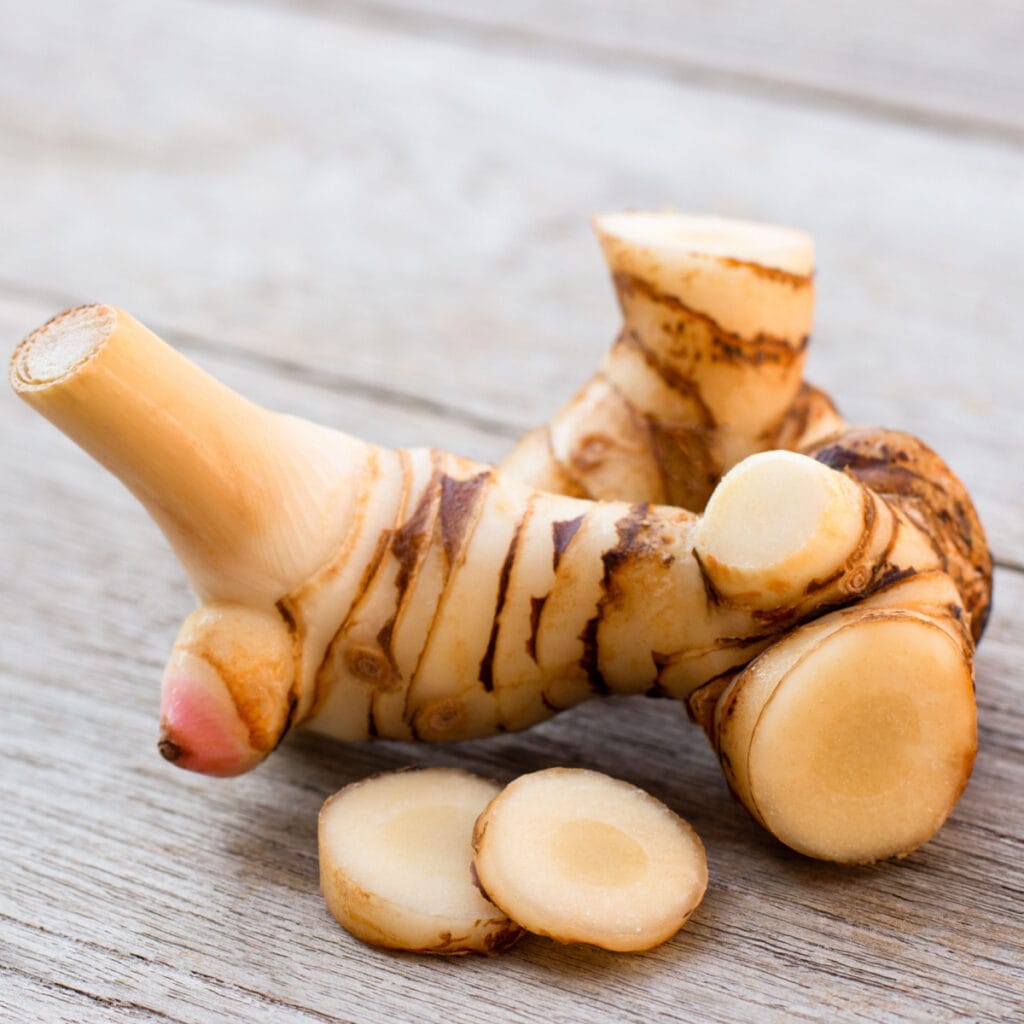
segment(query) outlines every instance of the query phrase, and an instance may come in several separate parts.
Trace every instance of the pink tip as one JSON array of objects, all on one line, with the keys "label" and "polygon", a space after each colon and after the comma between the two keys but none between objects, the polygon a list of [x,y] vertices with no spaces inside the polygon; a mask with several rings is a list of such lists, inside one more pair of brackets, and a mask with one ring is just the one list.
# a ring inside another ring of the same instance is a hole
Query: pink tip
[{"label": "pink tip", "polygon": [[159,750],[165,758],[180,767],[212,776],[233,776],[247,771],[262,759],[262,754],[252,749],[247,729],[222,679],[210,664],[187,653],[176,650],[167,668],[162,685],[162,711]]}]

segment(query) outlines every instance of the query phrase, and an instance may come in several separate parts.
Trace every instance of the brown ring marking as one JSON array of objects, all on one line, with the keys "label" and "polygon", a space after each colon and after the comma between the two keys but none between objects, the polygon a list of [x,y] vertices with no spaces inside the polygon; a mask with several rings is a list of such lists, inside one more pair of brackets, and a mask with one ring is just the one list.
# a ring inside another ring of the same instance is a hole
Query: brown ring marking
[{"label": "brown ring marking", "polygon": [[[479,519],[490,484],[494,478],[493,470],[485,469],[466,481],[458,481],[442,471],[439,476],[441,491],[441,506],[430,543],[443,543],[447,559],[446,570],[421,650],[405,691],[405,699],[402,718],[416,736],[415,720],[419,709],[413,711],[413,693],[418,676],[451,588],[451,583],[461,566]],[[449,507],[447,529],[444,522],[445,481],[449,481],[448,496]],[[467,485],[461,488],[453,485],[460,484]]]},{"label": "brown ring marking", "polygon": [[441,495],[437,459],[432,455],[432,463],[435,467],[411,515],[391,536],[390,553],[400,565],[395,580],[396,597],[394,613],[379,630],[376,639],[393,671],[398,674],[398,666],[393,656],[392,643],[394,633],[409,596],[410,586],[425,557],[429,536],[433,531]]},{"label": "brown ring marking", "polygon": [[316,714],[326,697],[327,667],[333,660],[335,649],[341,641],[354,615],[366,599],[372,583],[380,572],[394,532],[399,528],[411,495],[413,473],[410,456],[405,449],[397,449],[402,470],[402,489],[391,527],[382,530],[373,553],[365,567],[353,601],[327,646],[315,676],[315,697],[310,714]]},{"label": "brown ring marking", "polygon": [[708,429],[713,429],[718,425],[714,415],[704,399],[698,384],[678,371],[664,360],[647,344],[636,330],[631,328],[621,331],[615,345],[633,349],[639,354],[652,372],[656,374],[669,389],[685,399],[693,402],[698,411],[700,425]]},{"label": "brown ring marking", "polygon": [[292,644],[293,677],[288,692],[288,707],[282,729],[275,744],[274,749],[282,742],[294,723],[300,700],[301,683],[303,675],[302,668],[306,630],[297,608],[291,607],[289,596],[276,602],[275,607],[282,619],[288,631]]},{"label": "brown ring marking", "polygon": [[[705,401],[698,384],[667,363],[632,329],[623,329],[615,345],[631,348],[640,354],[648,368],[671,390],[694,405],[697,413],[695,422],[679,428],[692,434],[701,457],[684,476],[671,473],[664,454],[672,447],[678,451],[684,450],[675,431],[659,417],[638,410],[616,382],[604,375],[610,388],[622,399],[633,415],[637,432],[646,434],[651,455],[658,469],[663,491],[657,501],[676,505],[692,503],[696,506],[705,503],[710,492],[722,474],[723,467],[712,455],[714,437],[719,428],[716,418]],[[703,489],[699,492],[693,491],[697,481],[693,477],[702,474]],[[690,488],[689,492],[680,495],[677,485],[680,481]]]},{"label": "brown ring marking", "polygon": [[479,514],[479,506],[481,495],[493,477],[493,471],[486,469],[465,480],[450,477],[447,473],[442,474],[440,482],[441,490],[439,517],[441,526],[441,537],[450,567],[454,565],[455,561],[462,551],[466,533]]},{"label": "brown ring marking", "polygon": [[246,728],[250,749],[256,751],[268,752],[276,748],[276,743],[272,743],[268,746],[258,742],[256,735],[256,726],[248,721],[247,717],[242,714],[235,697],[234,690],[228,682],[230,676],[226,664],[214,656],[209,650],[199,652],[192,651],[193,656],[205,662],[223,681],[229,697],[238,718]]},{"label": "brown ring marking", "polygon": [[803,354],[809,343],[809,336],[803,336],[795,347],[787,339],[761,332],[752,338],[746,338],[721,326],[714,318],[689,306],[676,296],[659,290],[641,276],[618,272],[612,275],[621,300],[623,296],[631,297],[638,294],[659,305],[665,306],[679,314],[700,322],[708,328],[713,345],[722,351],[727,357],[756,364],[770,360],[779,363],[790,363]]},{"label": "brown ring marking", "polygon": [[553,546],[552,559],[553,572],[557,573],[559,564],[569,545],[577,533],[585,518],[585,512],[572,520],[556,521],[552,523],[552,542]]},{"label": "brown ring marking", "polygon": [[[667,468],[658,441],[664,432],[662,423],[658,418],[640,411],[618,383],[610,378],[605,371],[601,369],[594,379],[602,379],[609,389],[620,401],[627,411],[636,433],[645,436],[651,457],[658,470],[661,483],[661,493],[651,498],[659,503],[668,503],[670,493],[669,478]],[[630,347],[637,347],[649,367],[664,381],[664,376],[652,362],[657,358],[640,340],[636,332],[630,332],[635,339],[635,344],[630,342]],[[693,385],[694,399],[702,413],[709,413],[699,395],[697,387]],[[620,333],[615,345],[623,344],[623,334]]]},{"label": "brown ring marking", "polygon": [[601,593],[594,616],[586,624],[579,637],[583,645],[583,651],[578,663],[588,680],[593,691],[603,695],[609,693],[609,687],[600,670],[599,629],[603,613],[612,597],[612,587],[616,571],[627,562],[635,552],[633,544],[641,530],[645,525],[650,507],[648,503],[630,505],[629,511],[614,524],[619,538],[614,546],[603,553],[602,562],[604,569],[601,581]]},{"label": "brown ring marking", "polygon": [[526,642],[527,653],[535,663],[540,664],[537,660],[537,643],[540,624],[545,604],[551,592],[540,597],[531,596],[530,635]]},{"label": "brown ring marking", "polygon": [[746,269],[757,276],[787,284],[797,289],[813,286],[814,273],[802,274],[755,262],[732,257],[705,254],[710,258],[730,267]]},{"label": "brown ring marking", "polygon": [[[315,573],[306,581],[281,600],[296,620],[307,592],[313,582],[335,572],[349,560],[352,551],[365,526],[370,496],[380,476],[380,451],[372,446],[366,465],[366,470],[360,474],[362,486],[355,500],[351,527],[340,543],[334,555]],[[321,670],[331,647],[328,641],[313,678],[313,689],[307,715],[313,715],[321,704]]]},{"label": "brown ring marking", "polygon": [[535,500],[532,492],[528,499],[526,510],[517,523],[503,562],[499,578],[499,585],[488,643],[478,671],[478,679],[486,692],[493,692],[494,686],[493,665],[500,628],[502,613],[504,609],[513,566],[518,553],[520,543]]}]

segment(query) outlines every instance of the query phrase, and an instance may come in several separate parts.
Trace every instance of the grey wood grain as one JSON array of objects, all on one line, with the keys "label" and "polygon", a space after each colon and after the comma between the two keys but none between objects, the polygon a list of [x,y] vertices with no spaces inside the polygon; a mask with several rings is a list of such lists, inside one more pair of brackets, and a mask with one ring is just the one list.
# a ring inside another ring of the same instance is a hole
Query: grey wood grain
[{"label": "grey wood grain", "polygon": [[[811,375],[835,391],[849,416],[913,429],[945,453],[971,486],[1005,565],[1023,564],[1019,236],[1024,217],[1024,153],[999,131],[958,138],[796,100],[799,90],[748,96],[749,68],[726,52],[732,83],[586,59],[525,45],[522,37],[410,32],[406,13],[388,22],[345,4],[335,16],[241,3],[0,3],[0,336],[9,344],[66,304],[99,299],[129,308],[206,367],[259,401],[389,444],[432,443],[495,460],[520,429],[547,416],[591,371],[616,330],[615,309],[585,217],[602,207],[666,204],[796,222],[819,239],[820,315]],[[450,747],[336,744],[300,733],[251,776],[223,782],[190,776],[165,764],[155,752],[160,667],[192,599],[158,532],[119,485],[9,395],[0,402],[0,697],[6,727],[0,772],[0,1020],[25,1021],[653,1021],[1002,1021],[1022,1017],[1024,862],[1024,571],[999,571],[994,615],[977,660],[981,747],[971,786],[939,837],[905,861],[855,871],[809,862],[777,846],[730,799],[706,744],[674,702],[613,700],[581,706],[529,732]],[[335,925],[318,896],[314,822],[322,798],[350,780],[409,762],[455,764],[502,779],[552,764],[590,765],[645,786],[691,820],[708,847],[713,886],[689,928],[661,949],[629,958],[532,939],[497,960],[432,961],[366,949]],[[970,67],[999,82],[1000,49],[955,63],[949,90],[969,96]],[[912,103],[914,71],[884,55],[892,102]],[[600,46],[616,9],[606,5],[574,38]],[[915,54],[943,54],[945,27],[926,21]],[[536,6],[529,32],[563,32]],[[965,20],[957,39],[990,38]],[[716,26],[746,8],[719,4]],[[655,27],[668,8],[653,4],[644,23]]]},{"label": "grey wood grain", "polygon": [[461,42],[471,46],[540,53],[552,59],[576,61],[603,67],[634,69],[718,89],[764,93],[808,104],[834,106],[962,133],[983,134],[1024,142],[1024,67],[1019,57],[1024,43],[1024,10],[1012,0],[988,0],[970,5],[949,0],[902,0],[898,4],[844,0],[826,4],[805,0],[789,0],[768,4],[745,0],[704,3],[694,0],[563,0],[557,4],[538,0],[481,3],[471,0],[299,0],[302,6],[328,15]]}]

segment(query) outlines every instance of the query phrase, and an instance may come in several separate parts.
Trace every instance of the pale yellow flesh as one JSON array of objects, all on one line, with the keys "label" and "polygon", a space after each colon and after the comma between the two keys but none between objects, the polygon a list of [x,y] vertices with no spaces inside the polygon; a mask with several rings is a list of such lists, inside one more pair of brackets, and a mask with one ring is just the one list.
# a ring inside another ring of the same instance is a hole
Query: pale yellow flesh
[{"label": "pale yellow flesh", "polygon": [[527,930],[565,942],[581,942],[616,951],[637,951],[652,948],[674,935],[700,903],[707,885],[707,867],[703,846],[691,827],[646,791],[593,771],[555,768],[520,777],[496,798],[477,822],[475,871],[489,897]]},{"label": "pale yellow flesh", "polygon": [[714,491],[695,535],[695,549],[719,593],[748,607],[774,607],[803,598],[810,584],[823,582],[835,575],[855,552],[865,533],[865,508],[861,488],[850,479],[806,457],[785,451],[772,451],[751,456],[727,473]]},{"label": "pale yellow flesh", "polygon": [[976,750],[976,716],[969,660],[954,635],[923,616],[898,609],[880,611],[865,609],[862,616],[840,615],[835,629],[810,627],[805,641],[798,635],[752,665],[722,697],[719,726],[720,750],[732,768],[734,789],[758,819],[784,843],[810,856],[841,862],[862,863],[909,853],[932,837],[946,819],[967,783]]},{"label": "pale yellow flesh", "polygon": [[814,268],[814,240],[804,231],[783,226],[705,215],[688,214],[671,210],[655,210],[604,214],[594,217],[594,227],[603,235],[658,249],[666,260],[696,255],[727,258],[782,270],[796,275],[810,275]]},{"label": "pale yellow flesh", "polygon": [[497,784],[454,769],[425,769],[380,775],[345,788],[326,802],[320,814],[319,833],[321,888],[330,911],[347,930],[369,944],[404,950],[445,954],[497,952],[514,942],[521,930],[483,897],[471,878],[472,836],[474,820],[499,790]]}]

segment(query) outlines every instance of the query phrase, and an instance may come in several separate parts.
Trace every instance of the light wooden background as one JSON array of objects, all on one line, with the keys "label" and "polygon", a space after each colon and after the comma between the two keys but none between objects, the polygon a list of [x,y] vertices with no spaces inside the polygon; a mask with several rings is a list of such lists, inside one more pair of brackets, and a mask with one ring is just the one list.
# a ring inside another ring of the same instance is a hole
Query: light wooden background
[{"label": "light wooden background", "polygon": [[[654,1021],[1001,1021],[1024,1019],[1024,334],[1024,10],[1018,0],[817,3],[407,0],[0,1],[0,333],[8,347],[67,304],[106,300],[129,309],[202,364],[256,399],[389,444],[441,444],[480,458],[497,459],[522,429],[545,418],[592,370],[617,329],[616,309],[586,217],[597,210],[658,204],[793,223],[813,231],[819,246],[819,314],[809,376],[836,393],[849,419],[912,429],[945,454],[975,493],[998,560],[996,611],[977,661],[981,746],[973,781],[950,822],[933,842],[905,861],[853,871],[807,861],[772,843],[729,798],[703,738],[668,701],[594,702],[528,733],[448,748],[338,745],[299,735],[252,776],[228,782],[195,778],[160,761],[155,748],[160,668],[191,597],[159,534],[119,486],[9,394],[0,404],[0,1020],[13,1022]],[[552,764],[589,765],[644,785],[692,821],[709,849],[712,888],[688,929],[658,951],[629,958],[532,939],[500,959],[428,960],[367,950],[332,923],[316,890],[315,815],[325,795],[371,771],[414,762],[461,765],[502,779]]]}]

